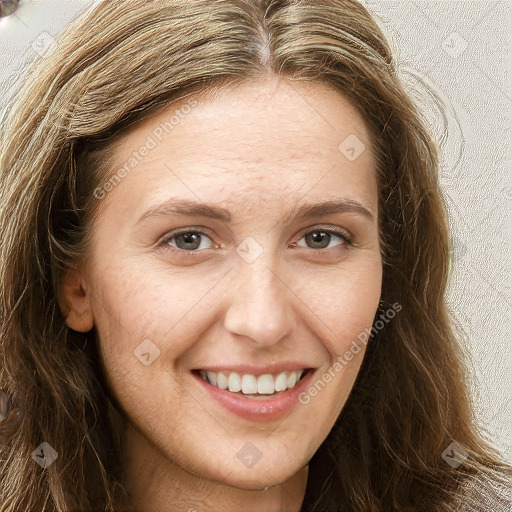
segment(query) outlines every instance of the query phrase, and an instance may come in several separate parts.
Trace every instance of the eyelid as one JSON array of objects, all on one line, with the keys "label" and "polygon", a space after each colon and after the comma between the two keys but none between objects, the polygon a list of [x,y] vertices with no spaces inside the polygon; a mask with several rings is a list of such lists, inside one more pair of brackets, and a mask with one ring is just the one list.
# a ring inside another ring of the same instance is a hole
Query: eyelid
[{"label": "eyelid", "polygon": [[164,244],[170,240],[182,234],[189,233],[196,233],[208,236],[213,241],[213,237],[211,233],[208,228],[202,227],[197,227],[192,226],[184,228],[178,228],[169,232],[164,235],[158,240],[157,245]]}]

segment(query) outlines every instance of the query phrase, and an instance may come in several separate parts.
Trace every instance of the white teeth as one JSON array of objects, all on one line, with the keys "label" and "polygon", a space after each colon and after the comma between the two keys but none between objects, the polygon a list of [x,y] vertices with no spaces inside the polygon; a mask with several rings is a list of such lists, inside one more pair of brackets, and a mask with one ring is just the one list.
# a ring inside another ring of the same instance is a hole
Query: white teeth
[{"label": "white teeth", "polygon": [[287,379],[287,383],[286,384],[287,388],[291,388],[294,387],[297,381],[297,376],[296,372],[291,372],[288,377]]},{"label": "white teeth", "polygon": [[270,374],[264,374],[258,377],[258,386],[257,390],[259,394],[274,394],[274,377]]},{"label": "white teeth", "polygon": [[228,385],[229,391],[234,392],[239,392],[241,389],[241,380],[239,374],[232,372],[231,372],[228,379]]},{"label": "white teeth", "polygon": [[258,392],[258,386],[257,381],[255,376],[253,375],[244,374],[242,378],[242,383],[241,388],[243,393],[246,394],[253,394],[257,392]]},{"label": "white teeth", "polygon": [[[224,373],[221,372],[217,374],[217,381],[216,383],[217,387],[224,390],[228,388],[228,384],[227,379]],[[212,381],[209,382],[212,383]]]},{"label": "white teeth", "polygon": [[276,375],[268,374],[263,374],[258,377],[250,374],[245,374],[241,375],[235,372],[230,372],[226,378],[226,373],[200,370],[199,374],[204,380],[217,387],[224,390],[229,389],[231,392],[249,395],[271,395],[295,387],[303,374],[304,370],[299,370],[288,372],[284,371]]},{"label": "white teeth", "polygon": [[286,372],[281,372],[277,377],[275,380],[275,391],[280,392],[278,391],[283,391],[286,389],[287,385],[287,379]]},{"label": "white teeth", "polygon": [[215,373],[210,371],[207,371],[206,374],[210,383],[214,385],[217,385],[217,377]]}]

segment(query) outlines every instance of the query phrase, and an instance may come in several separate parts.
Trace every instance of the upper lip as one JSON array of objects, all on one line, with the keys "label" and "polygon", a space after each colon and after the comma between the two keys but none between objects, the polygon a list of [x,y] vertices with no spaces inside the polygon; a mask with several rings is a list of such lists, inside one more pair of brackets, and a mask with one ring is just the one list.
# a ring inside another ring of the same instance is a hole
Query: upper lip
[{"label": "upper lip", "polygon": [[299,362],[277,362],[264,365],[232,364],[228,364],[218,365],[220,364],[207,365],[196,368],[192,371],[197,371],[201,370],[206,371],[211,371],[216,373],[221,372],[227,373],[234,372],[240,374],[249,374],[257,376],[264,374],[277,374],[286,371],[293,371],[313,369],[311,365]]}]

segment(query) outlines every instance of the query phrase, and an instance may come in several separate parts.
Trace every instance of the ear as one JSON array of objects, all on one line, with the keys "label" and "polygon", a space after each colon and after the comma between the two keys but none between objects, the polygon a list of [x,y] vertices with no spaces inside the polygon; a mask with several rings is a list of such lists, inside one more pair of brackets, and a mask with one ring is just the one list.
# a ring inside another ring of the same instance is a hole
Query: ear
[{"label": "ear", "polygon": [[68,270],[61,280],[59,287],[59,293],[58,302],[61,311],[66,320],[66,325],[75,331],[85,333],[93,329],[93,315],[90,300],[90,296],[87,291],[83,277],[78,270]]}]

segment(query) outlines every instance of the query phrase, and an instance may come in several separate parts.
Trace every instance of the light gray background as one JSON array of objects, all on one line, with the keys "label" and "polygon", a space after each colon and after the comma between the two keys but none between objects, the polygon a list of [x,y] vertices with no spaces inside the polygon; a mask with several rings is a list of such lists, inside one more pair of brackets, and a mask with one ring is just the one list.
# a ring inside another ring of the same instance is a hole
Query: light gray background
[{"label": "light gray background", "polygon": [[[511,57],[511,5],[509,1],[492,1],[360,0],[375,16],[395,48],[402,78],[419,104],[427,122],[439,143],[443,154],[442,181],[454,237],[455,248],[448,300],[449,305],[467,350],[473,373],[473,393],[479,420],[504,455],[512,462],[511,434],[512,402],[511,296],[510,292],[512,187],[510,182],[511,154],[510,126],[511,122],[512,89],[510,81]],[[39,53],[51,50],[52,39],[82,8],[99,2],[73,0],[25,0],[16,15],[0,21],[0,111],[29,63]]]}]

